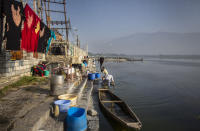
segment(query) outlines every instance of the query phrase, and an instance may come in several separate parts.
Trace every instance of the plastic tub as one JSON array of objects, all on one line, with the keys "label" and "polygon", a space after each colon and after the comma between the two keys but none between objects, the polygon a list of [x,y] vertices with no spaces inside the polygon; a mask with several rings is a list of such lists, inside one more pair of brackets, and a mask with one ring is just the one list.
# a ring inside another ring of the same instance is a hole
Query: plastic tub
[{"label": "plastic tub", "polygon": [[95,77],[96,79],[100,78],[100,73],[95,73]]},{"label": "plastic tub", "polygon": [[58,96],[58,99],[63,100],[70,100],[71,101],[70,106],[75,106],[77,101],[77,96],[74,94],[66,94]]},{"label": "plastic tub", "polygon": [[94,80],[95,78],[95,74],[93,73],[88,73],[88,79],[90,80]]},{"label": "plastic tub", "polygon": [[66,119],[67,129],[67,131],[85,131],[87,128],[87,122],[86,113],[85,109],[76,107],[71,107],[68,111]]},{"label": "plastic tub", "polygon": [[54,104],[59,106],[59,112],[67,112],[70,106],[71,101],[69,100],[56,100],[55,102],[54,100]]}]

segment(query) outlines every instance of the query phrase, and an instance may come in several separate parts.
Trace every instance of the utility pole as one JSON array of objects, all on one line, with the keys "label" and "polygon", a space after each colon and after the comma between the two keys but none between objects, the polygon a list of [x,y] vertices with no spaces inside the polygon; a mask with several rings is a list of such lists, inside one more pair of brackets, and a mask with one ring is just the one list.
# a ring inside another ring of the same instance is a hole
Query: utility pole
[{"label": "utility pole", "polygon": [[86,52],[88,56],[88,44],[86,44]]},{"label": "utility pole", "polygon": [[63,0],[64,6],[64,15],[65,13],[64,17],[65,15],[65,19],[66,33],[66,41],[68,42],[69,41],[68,38],[68,25],[67,18],[66,5],[66,0]]},{"label": "utility pole", "polygon": [[77,34],[77,47],[79,47],[79,39]]},{"label": "utility pole", "polygon": [[49,22],[50,20],[50,1],[48,0],[48,12]]},{"label": "utility pole", "polygon": [[41,19],[43,22],[43,2],[42,1],[44,0],[40,0],[40,4],[41,4],[40,8],[41,14]]},{"label": "utility pole", "polygon": [[63,0],[64,6],[64,12],[65,16],[64,14],[65,19],[66,33],[66,39],[67,53],[67,57],[69,53],[68,54],[69,50],[69,45],[68,32],[69,27],[68,26],[67,18],[66,5],[66,0]]},{"label": "utility pole", "polygon": [[40,0],[37,0],[36,3],[37,7],[36,11],[37,9],[37,14],[41,19],[40,11],[41,13],[41,5]]},{"label": "utility pole", "polygon": [[[56,31],[61,30],[61,31],[66,30],[66,36],[65,34],[66,40],[65,38],[66,43],[65,41],[66,51],[66,55],[70,54],[69,53],[69,41],[68,34],[69,26],[69,22],[67,18],[67,17],[66,13],[67,14],[66,10],[67,12],[66,5],[66,0],[58,0],[60,1],[52,0],[43,0],[44,2],[45,11],[46,17],[46,21],[49,28],[55,31],[56,29]],[[60,13],[64,15],[64,16],[60,18],[63,18],[65,20],[59,20],[54,18],[54,20],[50,18],[50,12],[56,13]],[[52,6],[51,7],[50,4],[51,2],[51,5],[63,5],[63,11],[58,9],[59,8],[55,8],[51,10]],[[62,27],[58,27],[58,26],[55,27],[54,25],[63,25]]]},{"label": "utility pole", "polygon": [[34,12],[37,12],[36,7],[36,0],[33,0],[33,6]]},{"label": "utility pole", "polygon": [[49,16],[48,16],[46,4],[46,0],[44,0],[44,5],[46,18],[46,23],[48,28],[50,28],[50,25],[48,21]]}]

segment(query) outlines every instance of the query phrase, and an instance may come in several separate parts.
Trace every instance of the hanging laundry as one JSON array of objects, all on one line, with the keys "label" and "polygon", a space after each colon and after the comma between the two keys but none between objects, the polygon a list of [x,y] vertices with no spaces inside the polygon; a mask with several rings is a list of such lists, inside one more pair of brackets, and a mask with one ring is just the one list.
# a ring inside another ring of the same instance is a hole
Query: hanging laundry
[{"label": "hanging laundry", "polygon": [[33,31],[32,38],[31,42],[33,43],[31,43],[33,51],[36,52],[37,52],[38,43],[40,30],[40,18],[37,16],[35,16],[35,21],[36,25],[35,26],[35,30]]},{"label": "hanging laundry", "polygon": [[41,23],[40,34],[39,35],[38,46],[37,51],[41,53],[45,53],[47,45],[48,39],[51,37],[51,33],[49,28],[42,22]]},{"label": "hanging laundry", "polygon": [[22,42],[21,47],[22,49],[27,51],[28,52],[35,52],[37,51],[38,43],[40,28],[40,19],[35,13],[29,6],[27,3],[24,10],[26,19],[25,19],[24,23],[24,27],[21,34],[22,34]]},{"label": "hanging laundry", "polygon": [[[2,21],[3,17],[3,13],[4,7],[3,9],[4,1],[5,0],[0,0],[0,21]],[[2,28],[1,27],[1,29],[2,29]]]},{"label": "hanging laundry", "polygon": [[48,44],[46,50],[46,55],[48,52],[49,48],[51,44],[52,39],[54,38],[56,41],[56,37],[55,34],[51,29],[51,36],[48,41]]},{"label": "hanging laundry", "polygon": [[5,0],[1,0],[0,3],[0,53],[1,51],[2,47],[1,49],[2,45],[2,41],[3,35],[2,37],[3,27],[3,19],[2,21],[3,17],[3,13],[2,15],[3,8],[2,4],[3,6],[3,1]]},{"label": "hanging laundry", "polygon": [[17,1],[11,0],[5,0],[4,3],[4,12],[6,16],[5,38],[7,38],[6,49],[9,50],[20,50],[20,46],[21,32],[21,28],[23,16],[23,8],[22,3]]},{"label": "hanging laundry", "polygon": [[3,0],[1,0],[0,3],[0,19],[1,21],[2,11]]}]

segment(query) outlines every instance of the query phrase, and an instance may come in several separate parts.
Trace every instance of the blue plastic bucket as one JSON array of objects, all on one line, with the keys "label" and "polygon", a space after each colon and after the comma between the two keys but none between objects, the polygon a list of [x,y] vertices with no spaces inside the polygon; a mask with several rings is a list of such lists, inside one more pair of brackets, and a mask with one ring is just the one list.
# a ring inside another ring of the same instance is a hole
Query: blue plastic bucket
[{"label": "blue plastic bucket", "polygon": [[71,101],[69,100],[56,100],[55,102],[54,100],[54,104],[59,106],[59,112],[67,112],[70,106]]},{"label": "blue plastic bucket", "polygon": [[71,107],[68,111],[66,119],[67,129],[67,131],[85,131],[87,128],[87,122],[86,113],[85,109],[76,107]]},{"label": "blue plastic bucket", "polygon": [[100,73],[95,73],[95,77],[96,79],[100,78]]},{"label": "blue plastic bucket", "polygon": [[88,79],[91,80],[95,80],[95,74],[93,73],[89,73],[88,75]]}]

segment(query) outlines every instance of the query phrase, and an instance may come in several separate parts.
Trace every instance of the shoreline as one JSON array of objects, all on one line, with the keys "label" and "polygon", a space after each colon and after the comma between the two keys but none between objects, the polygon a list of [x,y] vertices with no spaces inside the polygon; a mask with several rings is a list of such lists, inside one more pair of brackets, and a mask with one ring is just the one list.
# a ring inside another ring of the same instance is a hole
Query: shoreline
[{"label": "shoreline", "polygon": [[[113,57],[106,57],[104,58],[105,62],[120,62],[133,61],[143,61],[143,58],[127,58]],[[95,59],[98,60],[98,58]]]}]

